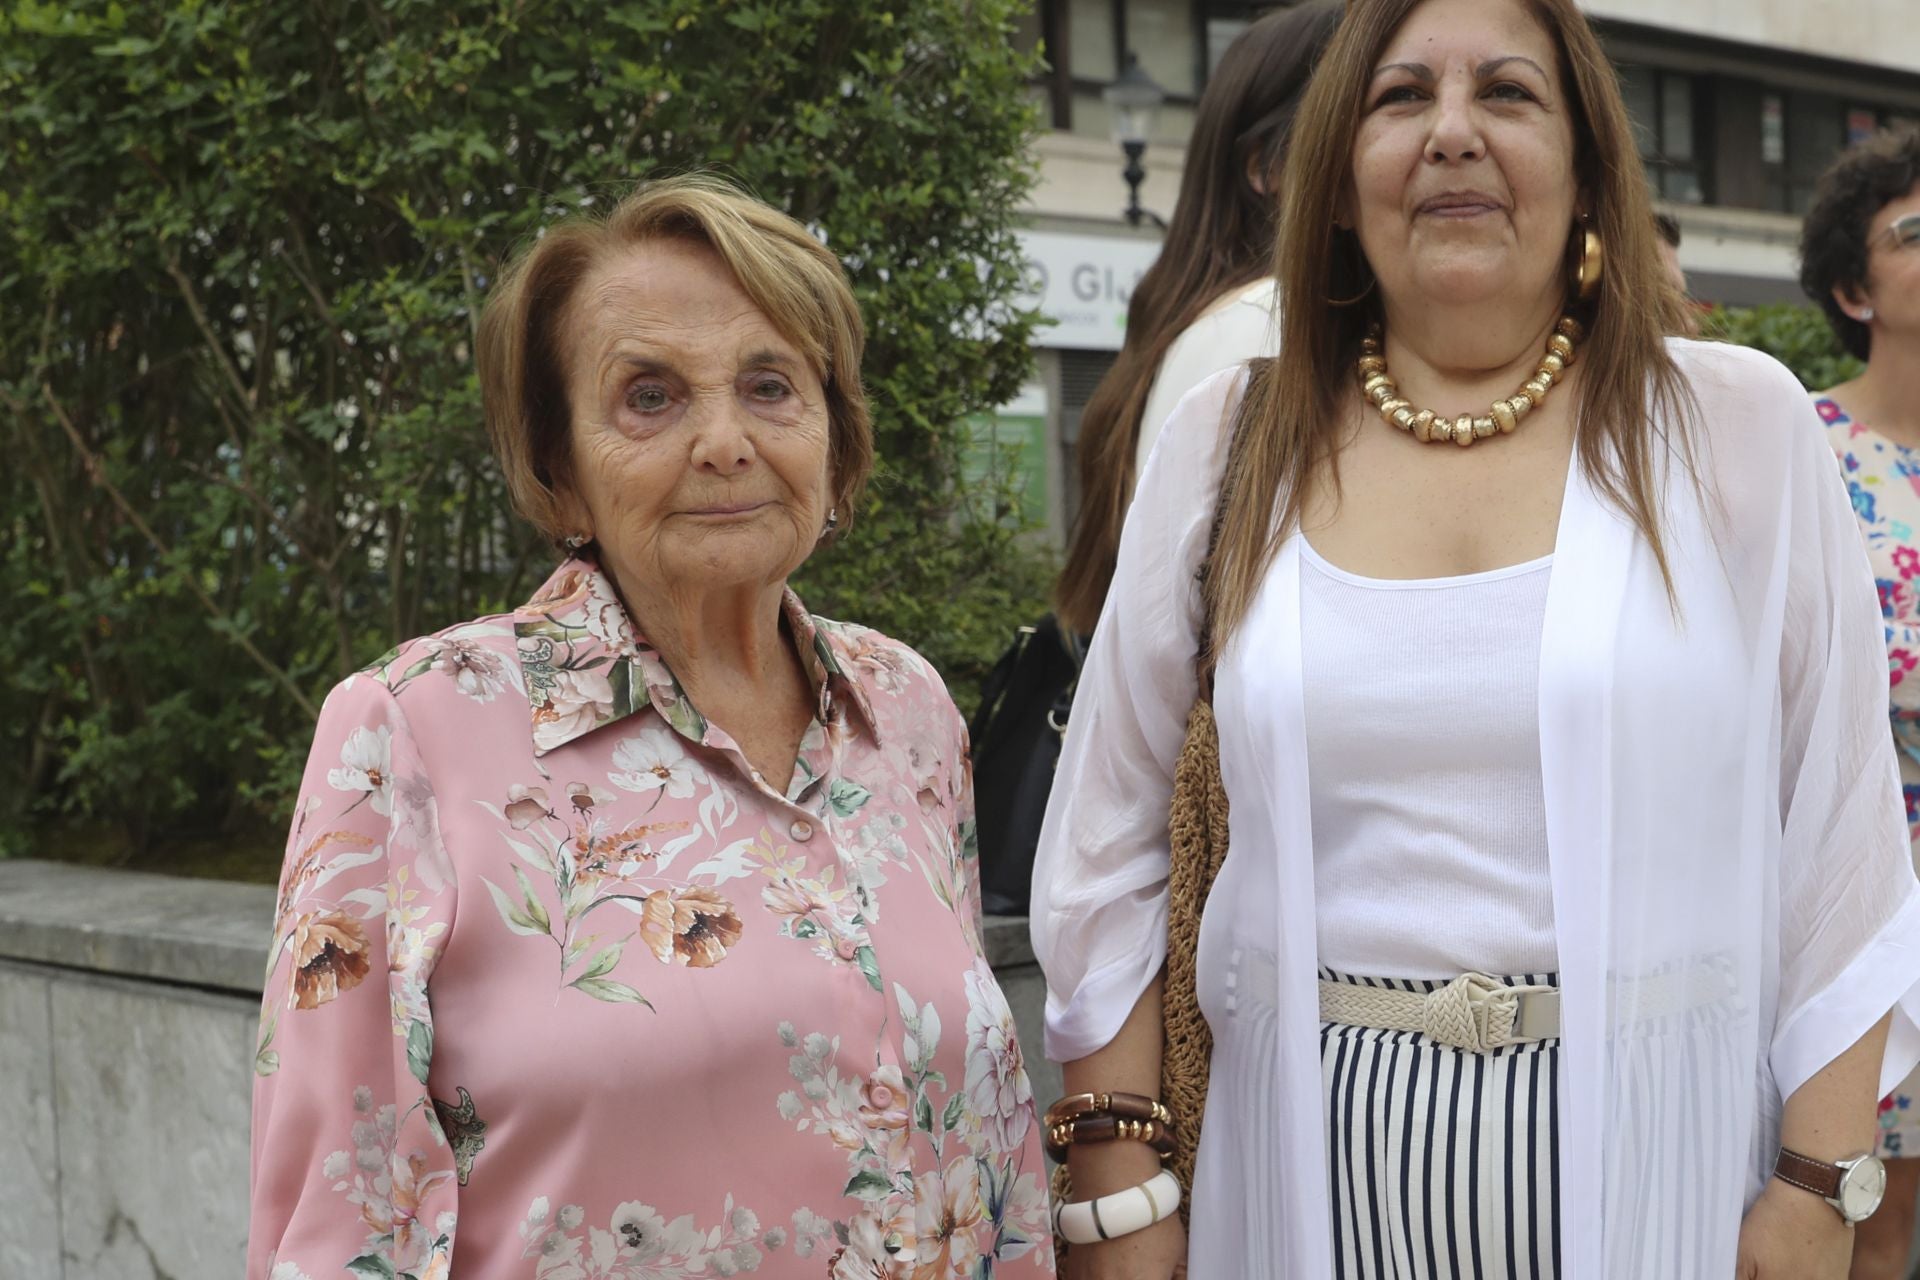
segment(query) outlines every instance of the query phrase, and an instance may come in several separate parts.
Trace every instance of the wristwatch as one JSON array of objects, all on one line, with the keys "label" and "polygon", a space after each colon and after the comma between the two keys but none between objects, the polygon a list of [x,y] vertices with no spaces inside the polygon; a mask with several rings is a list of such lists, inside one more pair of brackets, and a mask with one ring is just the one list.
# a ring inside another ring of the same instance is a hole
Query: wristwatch
[{"label": "wristwatch", "polygon": [[1781,1148],[1774,1172],[1775,1176],[1790,1184],[1818,1195],[1833,1207],[1848,1224],[1856,1224],[1871,1216],[1879,1207],[1886,1188],[1886,1168],[1880,1158],[1867,1154],[1833,1163],[1824,1162]]}]

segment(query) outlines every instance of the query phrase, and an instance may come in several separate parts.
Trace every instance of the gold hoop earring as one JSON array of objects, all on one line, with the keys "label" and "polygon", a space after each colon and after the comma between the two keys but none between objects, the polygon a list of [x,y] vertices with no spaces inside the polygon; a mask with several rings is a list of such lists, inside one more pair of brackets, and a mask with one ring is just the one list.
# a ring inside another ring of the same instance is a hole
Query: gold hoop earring
[{"label": "gold hoop earring", "polygon": [[[1365,269],[1367,282],[1360,292],[1350,298],[1342,299],[1329,297],[1325,300],[1330,307],[1339,308],[1355,306],[1370,296],[1377,284],[1377,277],[1359,246],[1351,228],[1335,223],[1336,232],[1346,232],[1345,236],[1336,236],[1329,246],[1330,256],[1334,263],[1349,252],[1357,265],[1356,269]],[[1341,245],[1346,245],[1346,251],[1342,250]]]},{"label": "gold hoop earring", "polygon": [[[1368,279],[1365,287],[1357,294],[1350,298],[1344,299],[1337,299],[1329,297],[1327,301],[1328,305],[1337,308],[1344,308],[1356,305],[1363,301],[1370,296],[1377,284],[1377,278],[1368,263],[1367,268]],[[1365,260],[1363,256],[1360,260],[1365,265]]]},{"label": "gold hoop earring", "polygon": [[1360,293],[1349,299],[1327,299],[1328,305],[1337,308],[1351,307],[1363,301],[1371,294],[1378,279],[1370,278],[1368,284]]},{"label": "gold hoop earring", "polygon": [[1579,302],[1589,302],[1597,294],[1604,271],[1604,248],[1601,238],[1586,219],[1581,220],[1570,243],[1570,254],[1573,259],[1570,275],[1572,292]]}]

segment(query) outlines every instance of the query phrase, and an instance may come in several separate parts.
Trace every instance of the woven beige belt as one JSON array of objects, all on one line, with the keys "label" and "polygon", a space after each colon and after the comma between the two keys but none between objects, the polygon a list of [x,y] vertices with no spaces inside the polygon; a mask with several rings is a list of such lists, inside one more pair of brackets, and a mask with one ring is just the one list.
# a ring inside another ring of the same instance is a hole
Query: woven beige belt
[{"label": "woven beige belt", "polygon": [[1373,1029],[1424,1033],[1438,1043],[1470,1052],[1487,1052],[1511,1044],[1526,1044],[1560,1036],[1560,992],[1552,986],[1508,986],[1483,973],[1468,973],[1427,994],[1323,980],[1318,984],[1321,1021]]}]

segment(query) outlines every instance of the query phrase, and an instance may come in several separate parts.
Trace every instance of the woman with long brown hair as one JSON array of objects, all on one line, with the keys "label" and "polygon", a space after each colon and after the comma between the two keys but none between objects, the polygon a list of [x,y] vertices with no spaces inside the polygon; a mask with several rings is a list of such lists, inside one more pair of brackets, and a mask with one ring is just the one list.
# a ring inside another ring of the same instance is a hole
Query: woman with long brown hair
[{"label": "woman with long brown hair", "polygon": [[1341,14],[1337,0],[1312,0],[1256,19],[1224,52],[1200,100],[1188,146],[1180,193],[1158,258],[1138,282],[1130,302],[1125,344],[1083,411],[1077,448],[1081,482],[1079,510],[1056,595],[1058,615],[1073,632],[1090,635],[1106,597],[1128,503],[1162,424],[1184,394],[1211,374],[1274,351],[1272,258],[1279,184],[1294,114],[1315,65]]},{"label": "woman with long brown hair", "polygon": [[[1762,354],[1677,338],[1681,299],[1662,273],[1648,193],[1613,70],[1574,0],[1351,0],[1296,120],[1278,236],[1279,356],[1211,380],[1185,399],[1138,487],[1061,762],[1036,866],[1032,933],[1049,985],[1046,1037],[1071,1092],[1116,1115],[1064,1129],[1075,1197],[1058,1218],[1081,1276],[1165,1279],[1183,1259],[1202,1277],[1844,1278],[1853,1224],[1875,1208],[1884,1174],[1871,1154],[1876,1098],[1920,1058],[1920,905],[1888,734],[1880,617],[1863,547],[1811,406],[1788,371]],[[1174,1132],[1199,1130],[1188,1234],[1173,1214],[1133,1100],[1159,1093],[1172,767],[1196,697],[1211,698],[1232,839],[1198,925],[1198,997],[1214,1042],[1205,1114],[1172,1116]]]}]

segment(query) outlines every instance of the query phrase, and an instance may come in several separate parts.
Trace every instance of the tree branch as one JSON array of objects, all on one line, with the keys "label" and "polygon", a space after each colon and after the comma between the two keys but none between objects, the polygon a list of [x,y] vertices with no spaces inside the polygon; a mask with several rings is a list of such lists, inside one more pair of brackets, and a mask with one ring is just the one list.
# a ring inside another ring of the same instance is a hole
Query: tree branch
[{"label": "tree branch", "polygon": [[[216,621],[224,624],[225,633],[277,684],[286,692],[309,718],[317,718],[318,709],[286,671],[261,652],[218,605],[191,573],[185,572],[174,563],[172,551],[107,476],[100,460],[88,447],[49,384],[42,383],[42,395],[80,458],[92,482],[106,493],[120,511],[160,555],[168,571],[181,581]],[[9,404],[18,412],[22,407],[8,395]]]},{"label": "tree branch", "polygon": [[[255,404],[236,366],[232,363],[199,300],[191,281],[180,267],[177,255],[169,250],[164,266],[169,276],[173,279],[203,338],[237,397],[239,404],[251,410]],[[256,353],[256,358],[262,358],[265,353]]]}]

